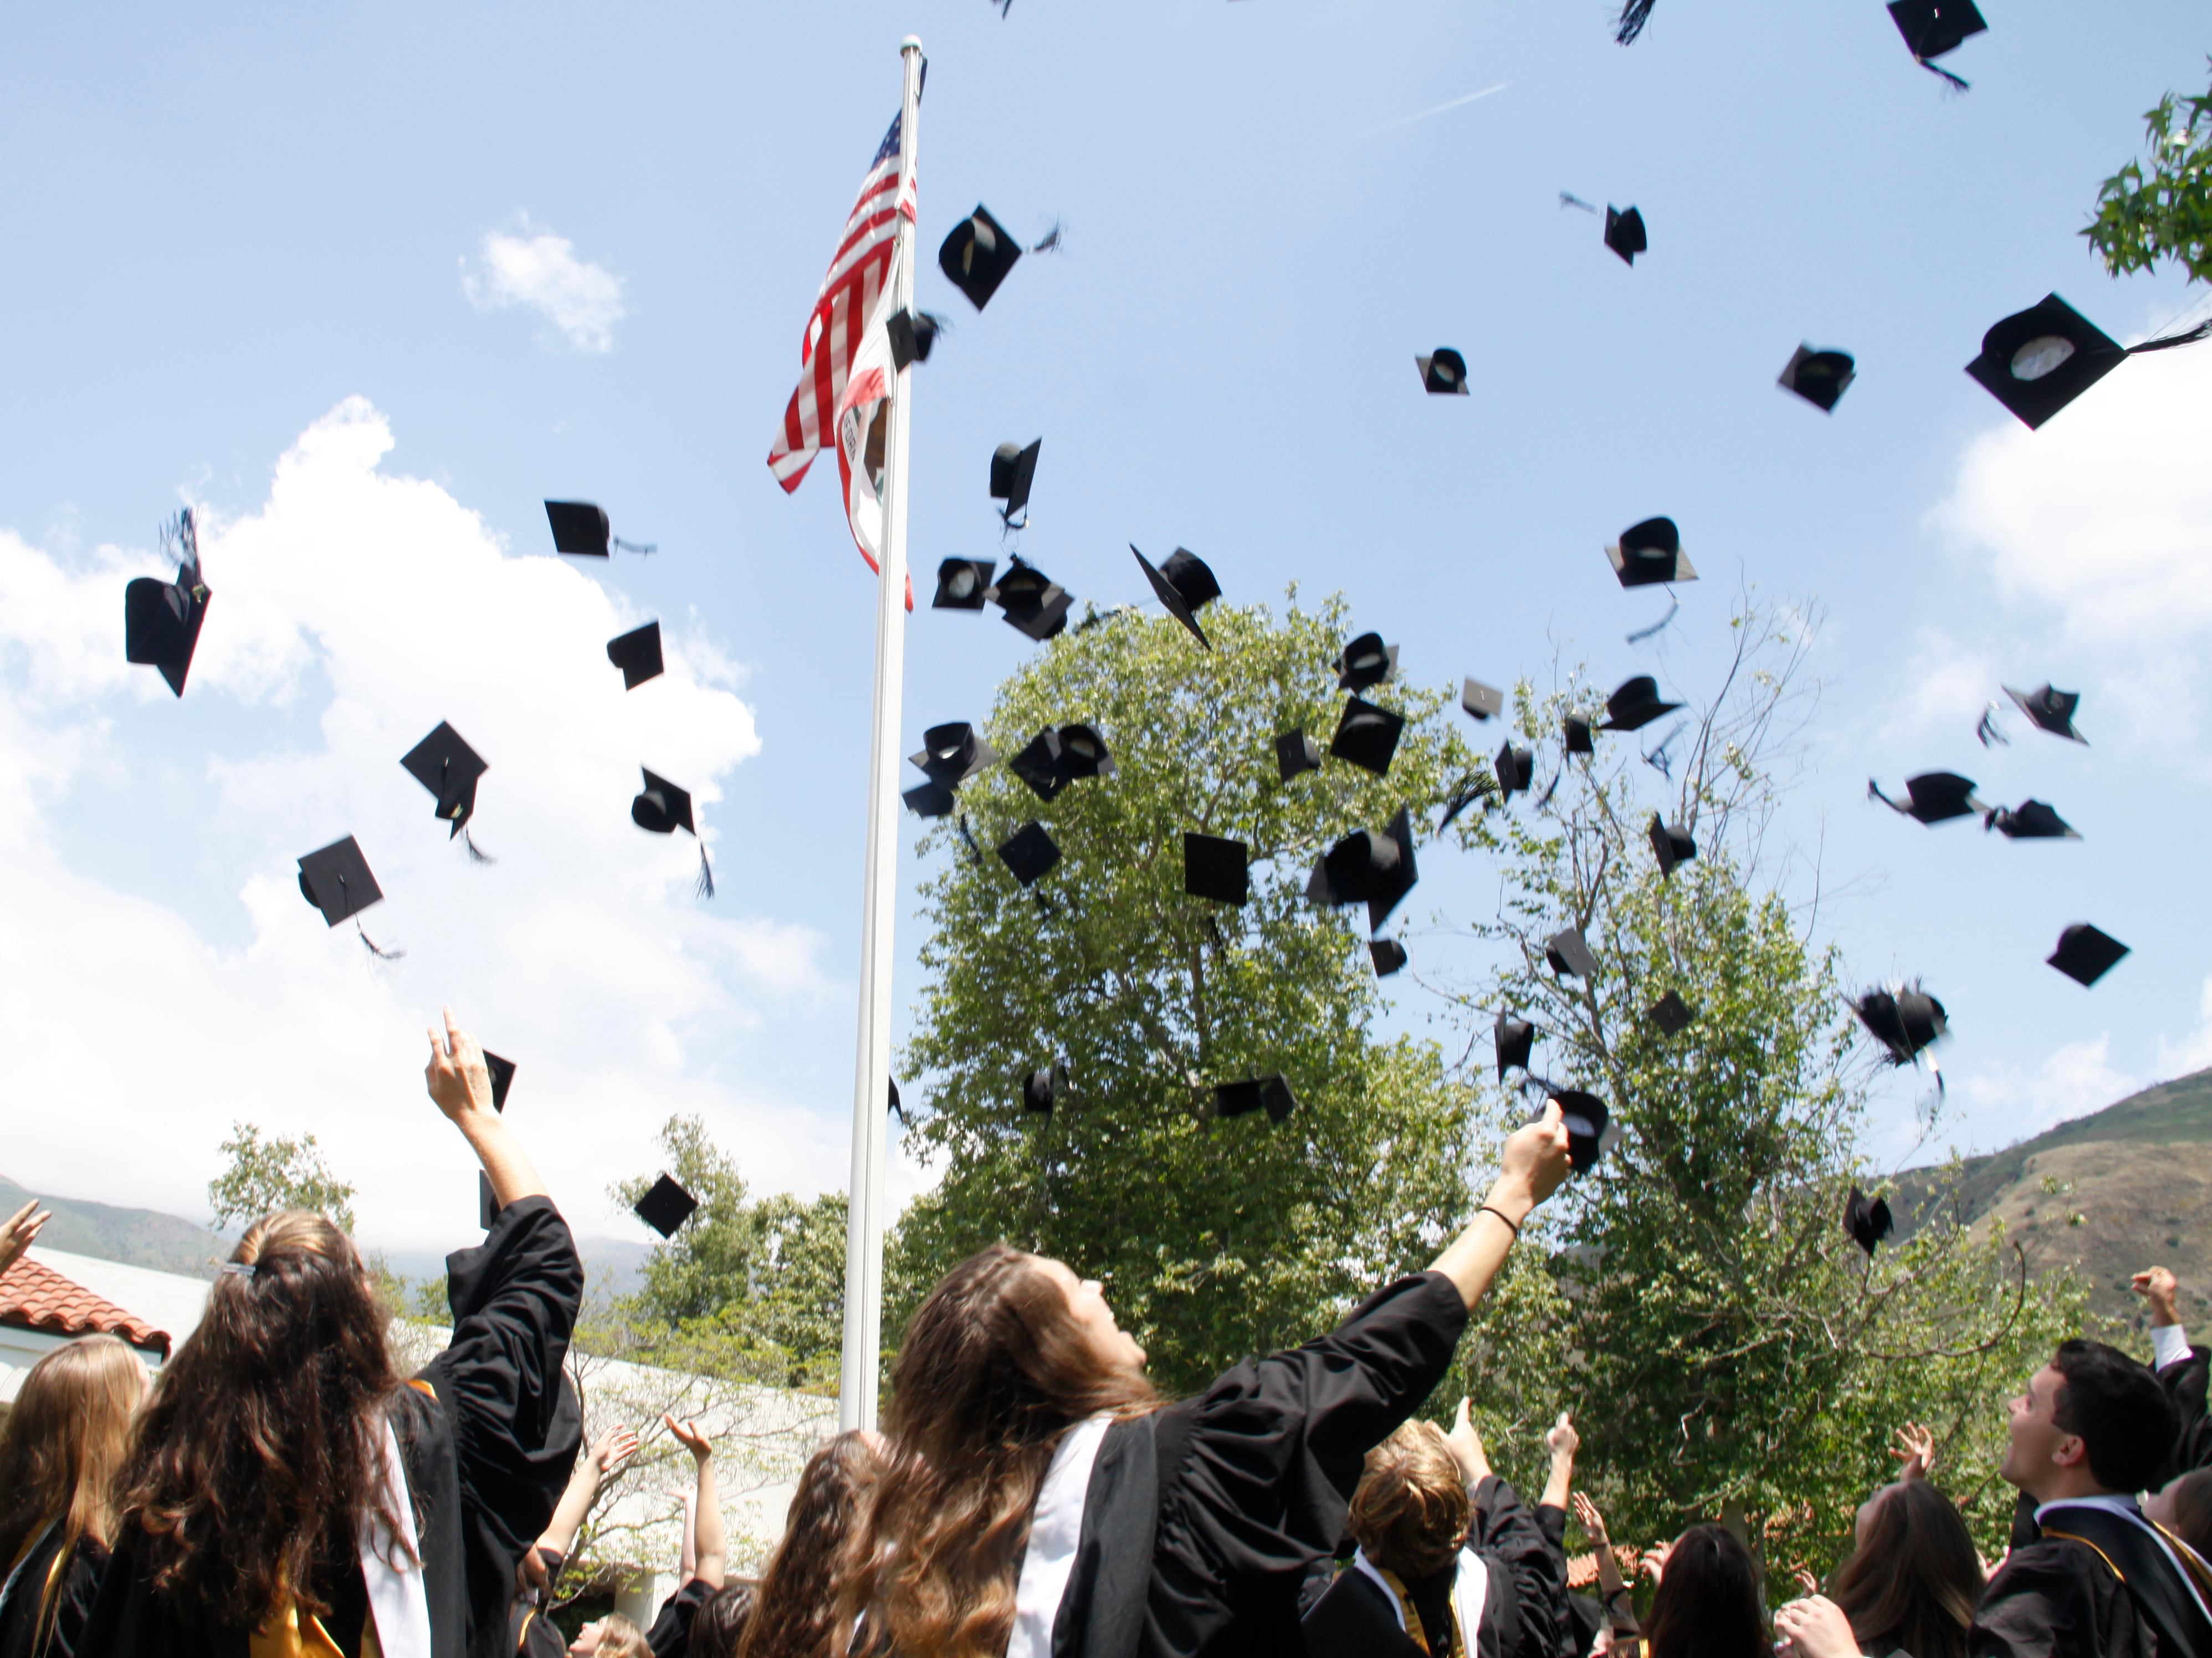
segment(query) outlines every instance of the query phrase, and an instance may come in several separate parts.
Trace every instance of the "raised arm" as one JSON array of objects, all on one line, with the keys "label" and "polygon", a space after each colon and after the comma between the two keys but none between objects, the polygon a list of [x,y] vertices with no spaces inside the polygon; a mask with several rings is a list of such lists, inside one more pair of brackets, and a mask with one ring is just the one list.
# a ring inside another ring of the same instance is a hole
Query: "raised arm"
[{"label": "raised arm", "polygon": [[597,1497],[603,1482],[636,1454],[640,1445],[636,1435],[626,1425],[617,1424],[603,1434],[586,1455],[580,1456],[549,1523],[538,1540],[538,1546],[566,1557],[572,1551],[575,1537]]},{"label": "raised arm", "polygon": [[443,1010],[445,1035],[430,1031],[431,1056],[424,1074],[429,1095],[469,1142],[489,1180],[496,1202],[502,1208],[526,1197],[550,1194],[494,1105],[491,1084],[480,1046],[473,1037],[460,1029],[449,1005]]},{"label": "raised arm", "polygon": [[2147,1302],[2150,1315],[2154,1369],[2162,1370],[2170,1364],[2188,1357],[2190,1350],[2186,1334],[2180,1323],[2178,1309],[2179,1284],[2175,1275],[2165,1266],[2155,1266],[2132,1276],[2131,1288]]},{"label": "raised arm", "polygon": [[680,1424],[671,1415],[663,1415],[664,1425],[694,1455],[696,1474],[696,1494],[694,1505],[696,1562],[692,1576],[713,1589],[720,1589],[726,1578],[726,1535],[714,1466],[712,1442],[695,1422]]},{"label": "raised arm", "polygon": [[1571,1511],[1576,1521],[1595,1549],[1601,1590],[1609,1621],[1617,1625],[1631,1621],[1629,1592],[1619,1571],[1619,1565],[1602,1517],[1587,1495],[1576,1491],[1571,1496]]},{"label": "raised arm", "polygon": [[1538,1505],[1565,1509],[1571,1487],[1574,1461],[1580,1442],[1569,1412],[1561,1412],[1554,1426],[1547,1432],[1546,1442],[1551,1455],[1547,1482],[1540,1498]]},{"label": "raised arm", "polygon": [[1568,1138],[1557,1100],[1547,1102],[1542,1119],[1516,1132],[1504,1142],[1499,1174],[1471,1223],[1431,1265],[1431,1269],[1451,1279],[1470,1312],[1486,1293],[1528,1215],[1557,1188],[1569,1173]]},{"label": "raised arm", "polygon": [[0,1272],[5,1272],[31,1247],[46,1222],[51,1218],[51,1213],[39,1210],[38,1199],[33,1199],[0,1225]]}]

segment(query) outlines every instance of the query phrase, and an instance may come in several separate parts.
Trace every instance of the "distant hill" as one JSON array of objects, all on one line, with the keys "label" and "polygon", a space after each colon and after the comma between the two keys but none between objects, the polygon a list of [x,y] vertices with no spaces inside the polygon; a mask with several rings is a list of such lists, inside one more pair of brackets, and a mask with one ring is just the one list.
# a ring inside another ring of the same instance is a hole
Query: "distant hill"
[{"label": "distant hill", "polygon": [[56,1249],[147,1268],[213,1279],[216,1263],[227,1256],[230,1245],[204,1227],[167,1213],[33,1193],[0,1175],[0,1214],[11,1214],[34,1196],[53,1216],[40,1233],[39,1244]]}]

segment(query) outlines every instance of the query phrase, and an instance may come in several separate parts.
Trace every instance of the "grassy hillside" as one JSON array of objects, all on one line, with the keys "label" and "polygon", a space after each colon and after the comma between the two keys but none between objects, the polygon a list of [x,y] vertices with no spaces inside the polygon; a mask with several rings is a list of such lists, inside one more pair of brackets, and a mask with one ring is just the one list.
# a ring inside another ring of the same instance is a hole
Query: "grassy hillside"
[{"label": "grassy hillside", "polygon": [[212,1279],[217,1262],[228,1255],[229,1246],[206,1229],[170,1214],[29,1192],[0,1175],[0,1215],[11,1214],[34,1196],[53,1216],[39,1235],[40,1246],[130,1265]]}]

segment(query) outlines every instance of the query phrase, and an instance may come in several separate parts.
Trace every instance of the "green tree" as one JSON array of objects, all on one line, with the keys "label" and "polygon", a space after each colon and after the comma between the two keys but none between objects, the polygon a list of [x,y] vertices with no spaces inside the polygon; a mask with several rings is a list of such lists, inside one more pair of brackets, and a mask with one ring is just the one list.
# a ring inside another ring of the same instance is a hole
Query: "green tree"
[{"label": "green tree", "polygon": [[2196,282],[2212,279],[2212,89],[2204,97],[2168,94],[2145,115],[2148,161],[2130,161],[2101,185],[2093,220],[2082,232],[2115,276],[2148,269],[2162,258],[2180,264]]},{"label": "green tree", "polygon": [[299,1137],[264,1136],[257,1125],[234,1121],[230,1137],[219,1146],[230,1163],[224,1173],[209,1183],[206,1194],[218,1229],[246,1224],[279,1210],[295,1209],[323,1213],[350,1235],[356,1225],[351,1200],[356,1187],[337,1179],[326,1164],[312,1133]]},{"label": "green tree", "polygon": [[[1473,929],[1494,949],[1494,966],[1462,1002],[1477,1052],[1501,1010],[1537,1023],[1536,1072],[1607,1099],[1620,1133],[1601,1164],[1547,1206],[1465,1353],[1469,1385],[1505,1465],[1534,1477],[1541,1429],[1562,1406],[1577,1410],[1585,1471],[1620,1537],[1656,1538],[1698,1518],[1727,1517],[1776,1564],[1832,1564],[1856,1503],[1887,1475],[1891,1431],[1910,1418],[1939,1426],[1945,1486],[1966,1504],[1987,1548],[2002,1536],[2012,1494],[1993,1480],[2004,1398],[2082,1315],[2080,1286],[2052,1276],[2033,1284],[1999,1227],[1959,1224],[1956,1166],[1898,1200],[1909,1224],[1869,1260],[1840,1225],[1848,1188],[1885,1189],[1863,1150],[1871,1086],[1884,1061],[1850,1015],[1844,966],[1768,882],[1763,858],[1808,710],[1804,629],[1749,608],[1736,619],[1738,648],[1720,696],[1685,726],[1662,801],[1644,784],[1661,780],[1607,738],[1589,761],[1570,762],[1548,802],[1469,815],[1456,829],[1468,848],[1492,851],[1505,866],[1500,911]],[[1595,718],[1596,697],[1583,685],[1538,698],[1522,686],[1522,733],[1545,743],[1569,713]],[[1599,964],[1593,978],[1563,977],[1548,968],[1545,940],[1567,925],[1583,928]],[[1698,855],[1662,877],[1648,836],[1660,806],[1694,833]],[[1496,1129],[1526,1120],[1531,1099],[1483,1080]],[[1670,990],[1696,1011],[1688,1028],[1668,1036],[1649,1011]]]},{"label": "green tree", "polygon": [[[972,1251],[1000,1238],[1058,1257],[1102,1283],[1165,1387],[1194,1389],[1244,1355],[1310,1338],[1374,1285],[1425,1260],[1465,1212],[1469,1090],[1449,1082],[1435,1046],[1370,1032],[1380,995],[1361,931],[1303,896],[1310,866],[1334,840],[1411,807],[1418,833],[1474,763],[1443,693],[1393,683],[1363,693],[1407,720],[1387,777],[1338,761],[1281,782],[1272,739],[1293,727],[1328,741],[1344,701],[1330,665],[1352,629],[1340,600],[1300,610],[1292,589],[1287,615],[1217,603],[1203,613],[1209,651],[1173,621],[1124,611],[1062,635],[1000,687],[987,735],[1010,756],[1047,726],[1091,724],[1111,749],[1112,775],[1073,782],[1047,805],[1004,764],[970,779],[922,846],[950,854],[922,887],[928,979],[900,1070],[926,1108],[912,1139],[943,1169],[940,1185],[905,1215],[896,1271],[910,1297]],[[1242,840],[1250,848],[1251,897],[1239,908],[1185,895],[1182,836],[1189,831]],[[1286,1078],[1298,1104],[1286,1121],[1212,1115],[1212,1086],[1273,1073]],[[1046,822],[1061,861],[1026,893],[990,849],[1026,819]],[[1021,1074],[1065,1061],[1070,1091],[1049,1115],[1024,1111]]]}]

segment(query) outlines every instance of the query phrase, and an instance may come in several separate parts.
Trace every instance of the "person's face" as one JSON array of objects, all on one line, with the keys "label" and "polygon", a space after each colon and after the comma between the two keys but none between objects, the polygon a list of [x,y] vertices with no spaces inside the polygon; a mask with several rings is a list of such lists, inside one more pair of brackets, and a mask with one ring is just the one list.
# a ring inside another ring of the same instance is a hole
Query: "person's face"
[{"label": "person's face", "polygon": [[2009,1443],[2001,1470],[2002,1477],[2033,1497],[2046,1488],[2055,1475],[2079,1462],[2085,1450],[2081,1439],[2060,1428],[2054,1419],[2057,1397],[2065,1382],[2062,1374],[2047,1364],[2033,1376],[2025,1392],[2009,1402]]},{"label": "person's face", "polygon": [[570,1658],[594,1658],[599,1646],[603,1626],[602,1622],[595,1620],[580,1627],[575,1640],[571,1643],[568,1649]]},{"label": "person's face", "polygon": [[1068,1299],[1072,1312],[1093,1354],[1108,1368],[1141,1374],[1147,1357],[1142,1346],[1120,1329],[1097,1281],[1080,1279],[1065,1263],[1039,1257],[1038,1266],[1060,1284]]}]

